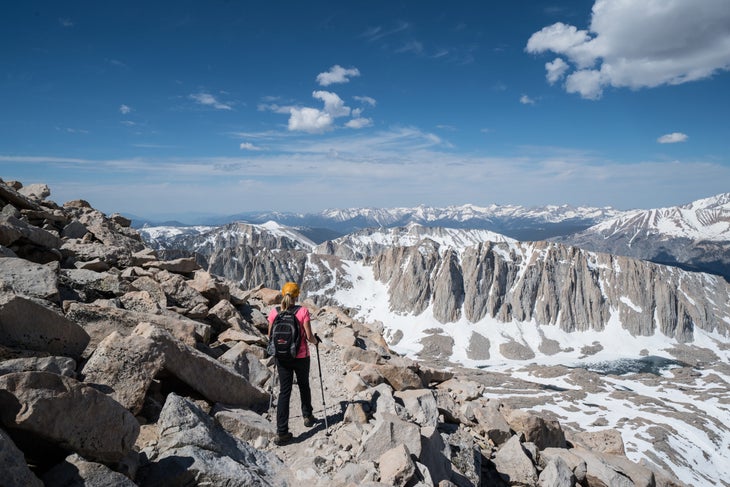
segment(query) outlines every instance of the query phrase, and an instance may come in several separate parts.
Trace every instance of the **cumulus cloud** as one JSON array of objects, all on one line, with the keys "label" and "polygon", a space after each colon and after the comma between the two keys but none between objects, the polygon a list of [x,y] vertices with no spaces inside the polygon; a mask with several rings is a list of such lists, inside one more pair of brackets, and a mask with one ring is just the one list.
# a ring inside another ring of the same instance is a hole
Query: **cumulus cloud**
[{"label": "cumulus cloud", "polygon": [[373,125],[372,119],[360,117],[352,119],[345,124],[346,127],[355,129],[359,129]]},{"label": "cumulus cloud", "polygon": [[344,102],[336,93],[325,91],[316,91],[311,95],[315,98],[324,101],[324,111],[326,112],[334,118],[350,115],[351,110],[349,107],[345,106]]},{"label": "cumulus cloud", "polygon": [[678,132],[667,134],[662,136],[657,139],[657,142],[661,144],[667,144],[684,142],[689,138],[686,134]]},{"label": "cumulus cloud", "polygon": [[202,105],[212,107],[219,110],[232,110],[232,107],[229,105],[221,102],[217,100],[214,96],[208,93],[202,92],[201,93],[191,94],[190,93],[189,98]]},{"label": "cumulus cloud", "polygon": [[527,95],[522,95],[519,100],[521,104],[535,104],[535,101]]},{"label": "cumulus cloud", "polygon": [[312,133],[322,132],[329,129],[332,125],[334,120],[328,113],[314,108],[305,107],[303,108],[290,108],[290,117],[288,123],[288,129],[291,131],[302,131]]},{"label": "cumulus cloud", "polygon": [[569,65],[561,58],[556,58],[554,61],[546,63],[545,66],[547,72],[546,77],[549,83],[553,84],[561,79],[569,68]]},{"label": "cumulus cloud", "polygon": [[349,82],[349,78],[359,76],[361,72],[356,68],[344,68],[338,65],[333,65],[330,70],[319,74],[316,79],[319,85],[326,86],[337,83],[345,83]]},{"label": "cumulus cloud", "polygon": [[571,70],[565,79],[565,90],[590,99],[600,98],[607,87],[638,89],[689,82],[709,77],[719,71],[730,69],[730,10],[726,0],[704,0],[700,2],[677,0],[634,2],[626,0],[595,0],[590,27],[585,30],[562,23],[555,23],[536,32],[529,38],[525,50],[534,54],[553,52],[561,56],[546,66],[548,82],[554,83]]},{"label": "cumulus cloud", "polygon": [[[302,131],[312,133],[319,133],[331,129],[336,118],[349,116],[352,112],[351,108],[346,106],[344,102],[336,93],[321,90],[311,93],[314,98],[322,101],[324,105],[322,109],[307,107],[302,108],[298,107],[290,107],[289,110],[290,117],[288,125],[289,130],[294,131]],[[362,110],[357,110],[357,119]]]},{"label": "cumulus cloud", "polygon": [[132,111],[131,107],[127,106],[126,104],[122,104],[119,108],[120,113],[124,114],[128,114]]}]

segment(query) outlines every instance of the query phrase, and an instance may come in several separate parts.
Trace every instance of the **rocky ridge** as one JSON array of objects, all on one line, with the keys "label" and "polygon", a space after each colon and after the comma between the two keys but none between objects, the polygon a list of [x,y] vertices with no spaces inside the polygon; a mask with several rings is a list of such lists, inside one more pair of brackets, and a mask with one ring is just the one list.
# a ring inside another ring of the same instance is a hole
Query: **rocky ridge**
[{"label": "rocky ridge", "polygon": [[321,420],[313,429],[304,429],[294,394],[291,422],[297,441],[282,447],[273,446],[269,403],[272,391],[272,362],[264,353],[265,314],[277,301],[278,293],[253,281],[235,282],[204,270],[191,258],[160,260],[120,215],[106,216],[81,200],[58,205],[47,199],[51,192],[44,185],[0,184],[0,281],[0,457],[5,485],[288,485],[307,481],[312,485],[582,485],[682,485],[656,464],[629,462],[615,432],[583,432],[567,428],[551,416],[539,415],[484,395],[488,387],[506,378],[483,371],[446,371],[400,356],[389,349],[379,328],[355,320],[339,308],[305,302],[312,309],[314,330],[326,340],[321,348],[323,391],[312,378],[314,398],[323,397],[323,408],[315,411]]}]

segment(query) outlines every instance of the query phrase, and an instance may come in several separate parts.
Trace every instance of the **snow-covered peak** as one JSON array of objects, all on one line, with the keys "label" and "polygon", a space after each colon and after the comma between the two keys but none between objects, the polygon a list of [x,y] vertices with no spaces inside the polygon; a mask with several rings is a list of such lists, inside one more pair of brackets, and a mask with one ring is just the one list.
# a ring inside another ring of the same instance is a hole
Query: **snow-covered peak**
[{"label": "snow-covered peak", "polygon": [[622,215],[598,224],[585,232],[601,233],[605,237],[616,234],[642,234],[668,238],[687,238],[693,240],[730,241],[730,192],[709,198],[698,200],[683,206],[646,210],[629,211]]}]

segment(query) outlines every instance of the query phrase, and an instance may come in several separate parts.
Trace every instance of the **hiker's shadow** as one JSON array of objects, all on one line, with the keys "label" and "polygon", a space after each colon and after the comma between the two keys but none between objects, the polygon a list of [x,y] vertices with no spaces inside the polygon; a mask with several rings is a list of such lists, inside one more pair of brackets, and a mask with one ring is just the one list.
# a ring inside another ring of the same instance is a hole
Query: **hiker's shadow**
[{"label": "hiker's shadow", "polygon": [[345,401],[341,401],[339,404],[339,409],[336,413],[332,413],[332,407],[328,408],[328,413],[325,418],[317,418],[317,422],[314,426],[298,436],[294,440],[294,442],[298,442],[305,441],[313,437],[322,431],[326,431],[329,433],[328,429],[335,425],[344,421],[344,414],[349,402]]}]

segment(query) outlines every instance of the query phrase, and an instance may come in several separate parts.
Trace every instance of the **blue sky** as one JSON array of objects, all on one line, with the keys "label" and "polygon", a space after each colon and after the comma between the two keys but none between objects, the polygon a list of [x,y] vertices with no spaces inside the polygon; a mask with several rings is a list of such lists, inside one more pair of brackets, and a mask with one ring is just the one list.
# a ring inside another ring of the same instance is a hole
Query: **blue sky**
[{"label": "blue sky", "polygon": [[281,2],[277,1],[27,1],[0,4],[0,178],[50,185],[54,202],[83,198],[102,211],[157,217],[267,210],[310,212],[328,208],[513,204],[529,206],[552,204],[607,206],[623,209],[675,206],[730,190],[730,0],[460,1]]}]

